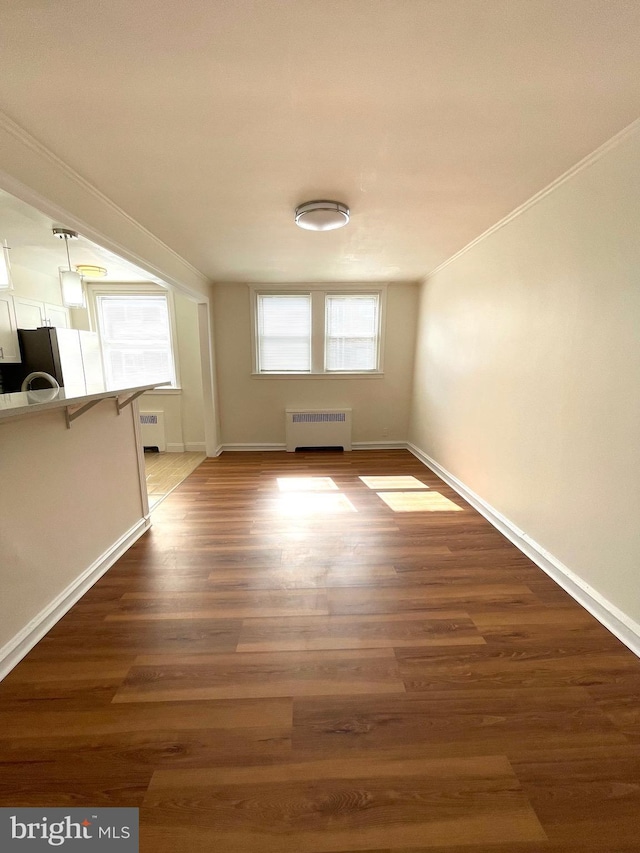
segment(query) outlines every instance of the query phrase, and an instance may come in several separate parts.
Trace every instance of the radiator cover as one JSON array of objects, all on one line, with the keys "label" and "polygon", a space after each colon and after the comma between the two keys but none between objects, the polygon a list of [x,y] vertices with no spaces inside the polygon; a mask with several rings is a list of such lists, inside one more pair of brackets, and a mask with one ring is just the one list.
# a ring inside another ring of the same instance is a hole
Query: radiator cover
[{"label": "radiator cover", "polygon": [[160,452],[166,451],[166,442],[164,420],[164,412],[140,412],[140,419],[142,443],[143,447],[157,447]]},{"label": "radiator cover", "polygon": [[287,452],[292,452],[301,447],[341,447],[346,451],[351,451],[351,416],[352,412],[351,408],[329,409],[316,409],[286,408],[285,413],[285,423],[286,445]]}]

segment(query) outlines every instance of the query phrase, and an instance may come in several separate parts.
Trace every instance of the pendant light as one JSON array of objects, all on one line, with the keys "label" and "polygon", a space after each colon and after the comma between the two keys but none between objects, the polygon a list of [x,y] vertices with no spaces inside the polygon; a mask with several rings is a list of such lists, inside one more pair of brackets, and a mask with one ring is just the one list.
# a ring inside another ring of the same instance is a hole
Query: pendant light
[{"label": "pendant light", "polygon": [[71,266],[68,243],[70,239],[78,239],[78,233],[69,229],[57,228],[53,228],[53,234],[60,239],[64,239],[66,248],[68,266],[68,270],[60,269],[60,278],[63,304],[67,307],[72,307],[76,308],[85,307],[85,300],[82,285],[82,278],[77,271],[72,270]]},{"label": "pendant light", "polygon": [[13,284],[12,280],[9,256],[9,248],[5,239],[2,247],[2,251],[0,254],[0,290],[13,290]]}]

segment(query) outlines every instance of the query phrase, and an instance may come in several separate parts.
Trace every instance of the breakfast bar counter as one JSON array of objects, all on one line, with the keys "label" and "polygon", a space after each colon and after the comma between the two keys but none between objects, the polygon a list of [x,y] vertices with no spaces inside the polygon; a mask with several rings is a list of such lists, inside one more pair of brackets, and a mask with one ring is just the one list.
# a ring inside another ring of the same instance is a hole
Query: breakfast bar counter
[{"label": "breakfast bar counter", "polygon": [[84,386],[73,386],[0,394],[0,421],[10,418],[20,417],[45,411],[63,408],[71,414],[71,421],[82,412],[104,399],[113,398],[116,402],[117,411],[121,411],[124,407],[144,392],[169,383],[164,382],[120,388],[111,388],[104,384],[101,388],[95,384],[89,389]]},{"label": "breakfast bar counter", "polygon": [[[116,388],[96,385],[29,391],[0,395],[0,679],[14,665],[136,540],[150,528],[150,520],[137,396],[163,383]],[[91,618],[99,618],[100,607],[93,601],[86,604]]]}]

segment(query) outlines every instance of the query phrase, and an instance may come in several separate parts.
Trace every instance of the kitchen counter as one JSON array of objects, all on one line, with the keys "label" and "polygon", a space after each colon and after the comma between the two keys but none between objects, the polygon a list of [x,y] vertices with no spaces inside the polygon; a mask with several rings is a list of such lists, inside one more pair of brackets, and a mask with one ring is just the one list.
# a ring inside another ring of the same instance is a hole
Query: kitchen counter
[{"label": "kitchen counter", "polygon": [[151,526],[137,395],[166,383],[159,382],[119,387],[82,383],[61,388],[0,395],[0,572],[0,679],[134,542]]},{"label": "kitchen counter", "polygon": [[75,387],[67,386],[56,389],[52,388],[5,394],[0,394],[0,421],[16,417],[20,417],[60,408],[76,410],[83,407],[94,404],[103,399],[137,395],[149,390],[168,384],[168,381],[135,386],[114,388],[105,385],[100,389],[87,393],[84,385]]}]

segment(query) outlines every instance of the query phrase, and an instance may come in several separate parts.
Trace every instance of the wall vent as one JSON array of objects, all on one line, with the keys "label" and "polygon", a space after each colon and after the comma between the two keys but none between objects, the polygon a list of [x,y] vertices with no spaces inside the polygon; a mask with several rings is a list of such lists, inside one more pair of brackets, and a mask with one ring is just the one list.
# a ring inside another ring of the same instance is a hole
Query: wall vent
[{"label": "wall vent", "polygon": [[144,448],[156,448],[161,452],[166,451],[166,442],[163,412],[144,412],[140,414],[140,419],[142,442]]},{"label": "wall vent", "polygon": [[346,420],[346,412],[343,411],[339,412],[316,412],[292,413],[292,423],[344,423]]},{"label": "wall vent", "polygon": [[347,451],[351,451],[351,409],[285,409],[285,420],[286,446],[287,452],[293,452],[298,448],[313,448],[340,447]]}]

